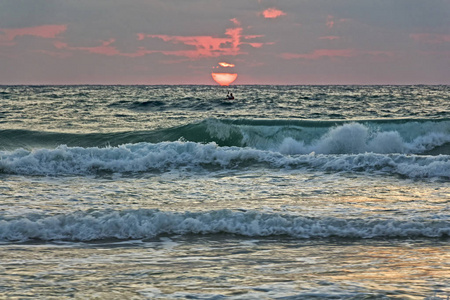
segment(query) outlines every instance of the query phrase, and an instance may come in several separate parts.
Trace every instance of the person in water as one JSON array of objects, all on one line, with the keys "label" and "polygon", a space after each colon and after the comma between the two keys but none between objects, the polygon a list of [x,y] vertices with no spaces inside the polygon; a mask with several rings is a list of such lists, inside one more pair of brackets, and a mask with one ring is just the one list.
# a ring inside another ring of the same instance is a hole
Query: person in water
[{"label": "person in water", "polygon": [[227,99],[232,100],[234,99],[234,97],[232,93],[228,92],[227,95]]}]

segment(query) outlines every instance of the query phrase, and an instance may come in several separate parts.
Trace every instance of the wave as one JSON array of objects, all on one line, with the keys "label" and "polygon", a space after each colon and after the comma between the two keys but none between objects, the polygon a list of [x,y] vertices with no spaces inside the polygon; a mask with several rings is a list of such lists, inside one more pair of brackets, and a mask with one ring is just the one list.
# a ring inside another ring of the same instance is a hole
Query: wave
[{"label": "wave", "polygon": [[199,143],[209,143],[213,142],[220,146],[239,147],[248,147],[261,150],[275,151],[284,154],[308,154],[312,152],[320,154],[355,154],[369,152],[386,154],[390,153],[413,154],[450,155],[450,120],[446,119],[438,120],[415,119],[352,121],[256,120],[230,120],[208,119],[203,121],[176,127],[146,131],[78,134],[30,131],[26,130],[0,130],[0,146],[3,150],[46,148],[53,148],[63,144],[72,147],[95,147],[116,146],[144,142],[151,143],[172,142],[181,140]]},{"label": "wave", "polygon": [[209,120],[207,130],[210,134],[218,140],[225,140],[229,138],[239,140],[240,146],[245,146],[260,149],[275,151],[285,154],[308,154],[312,152],[323,154],[352,154],[370,152],[376,153],[429,154],[450,154],[450,120],[401,120],[341,121],[269,121],[263,120],[225,121]]},{"label": "wave", "polygon": [[433,238],[450,236],[450,224],[443,216],[441,219],[436,216],[432,219],[417,218],[405,219],[365,219],[359,218],[349,219],[330,217],[315,218],[274,213],[262,213],[254,211],[245,212],[226,210],[220,210],[204,212],[167,212],[156,210],[139,209],[141,210],[77,212],[52,216],[35,214],[14,219],[6,219],[0,220],[0,241],[6,242],[13,241],[41,240],[48,241],[54,240],[87,241],[110,239],[149,239],[161,235],[214,234],[225,233],[251,237],[286,236],[305,239],[334,237],[367,239],[377,238],[427,237]]},{"label": "wave", "polygon": [[106,172],[130,173],[143,172],[165,172],[174,170],[235,169],[256,167],[302,169],[337,172],[365,172],[398,175],[408,178],[434,178],[446,180],[450,178],[450,120],[405,120],[335,121],[249,120],[228,120],[208,119],[201,122],[170,128],[148,131],[80,134],[41,132],[22,130],[0,130],[0,145],[4,150],[0,152],[0,173],[31,175],[75,175],[98,174]]},{"label": "wave", "polygon": [[221,147],[214,143],[203,144],[199,143],[178,141],[174,142],[125,144],[117,147],[92,147],[88,148],[61,146],[51,149],[0,151],[0,173],[30,175],[78,175],[101,174],[108,172],[117,173],[162,172],[181,170],[192,172],[204,170],[210,171],[227,169],[234,170],[265,167],[263,168],[312,170],[331,172],[364,172],[403,176],[409,178],[427,178],[449,180],[450,176],[450,155],[427,156],[421,155],[391,154],[366,153],[354,154],[307,154],[287,155],[280,152],[239,147]]}]

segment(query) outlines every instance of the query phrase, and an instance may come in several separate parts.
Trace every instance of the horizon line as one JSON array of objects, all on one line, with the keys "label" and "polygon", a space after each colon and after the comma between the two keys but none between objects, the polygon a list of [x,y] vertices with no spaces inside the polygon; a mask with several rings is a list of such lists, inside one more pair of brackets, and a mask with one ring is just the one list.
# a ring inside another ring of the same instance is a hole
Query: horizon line
[{"label": "horizon line", "polygon": [[69,83],[65,84],[59,83],[18,83],[6,84],[0,83],[0,86],[207,86],[224,88],[228,88],[242,86],[450,86],[450,83],[303,83],[294,84],[288,83],[284,84],[278,83],[273,84],[267,83],[243,84],[237,84],[225,86],[214,84],[183,83],[176,84],[172,83],[147,84],[145,83]]}]

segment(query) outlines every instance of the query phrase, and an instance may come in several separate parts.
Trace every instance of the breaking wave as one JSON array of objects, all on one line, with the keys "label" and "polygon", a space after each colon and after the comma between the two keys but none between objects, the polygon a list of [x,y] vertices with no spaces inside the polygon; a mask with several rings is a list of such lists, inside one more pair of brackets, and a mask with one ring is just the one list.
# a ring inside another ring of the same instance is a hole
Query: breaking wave
[{"label": "breaking wave", "polygon": [[49,216],[45,215],[35,215],[0,220],[0,241],[25,241],[34,239],[48,241],[54,240],[87,241],[110,239],[147,239],[162,235],[211,234],[225,233],[253,237],[278,236],[284,235],[303,239],[335,237],[368,239],[373,238],[432,237],[448,237],[450,233],[450,223],[443,218],[425,219],[421,218],[413,219],[347,219],[331,217],[316,218],[250,211],[246,212],[223,210],[204,212],[167,212],[156,210],[139,209],[141,210],[82,212]]},{"label": "breaking wave", "polygon": [[31,175],[82,175],[97,174],[107,172],[117,173],[156,172],[165,172],[182,169],[189,171],[204,170],[231,169],[235,170],[261,167],[272,168],[304,169],[321,171],[354,172],[374,172],[388,174],[399,175],[410,178],[437,178],[450,179],[450,155],[427,156],[421,155],[366,153],[354,154],[310,154],[286,155],[278,152],[237,147],[221,147],[214,143],[204,144],[178,141],[154,144],[148,143],[129,144],[116,147],[99,148],[95,147],[89,148],[60,146],[55,149],[48,149],[4,151],[0,152],[0,173]]},{"label": "breaking wave", "polygon": [[177,127],[147,131],[78,134],[49,132],[39,132],[23,130],[0,130],[0,147],[5,150],[47,148],[54,148],[60,145],[66,145],[72,147],[96,147],[115,146],[145,142],[155,144],[163,142],[172,142],[180,140],[205,144],[213,142],[220,146],[250,147],[255,149],[275,151],[285,154],[308,154],[312,152],[324,154],[354,154],[368,152],[378,153],[425,154],[450,154],[450,120],[378,120],[349,122],[345,121],[250,120],[230,120],[208,119],[201,122]]},{"label": "breaking wave", "polygon": [[144,132],[129,132],[102,134],[77,134],[6,130],[0,131],[0,141],[4,150],[0,152],[0,173],[30,175],[83,175],[107,172],[119,173],[154,172],[165,172],[182,169],[190,171],[203,170],[253,168],[258,167],[300,169],[341,172],[363,172],[399,175],[408,178],[427,178],[450,179],[450,120],[402,120],[354,122],[260,120],[225,120],[209,119],[202,122],[173,128]]}]

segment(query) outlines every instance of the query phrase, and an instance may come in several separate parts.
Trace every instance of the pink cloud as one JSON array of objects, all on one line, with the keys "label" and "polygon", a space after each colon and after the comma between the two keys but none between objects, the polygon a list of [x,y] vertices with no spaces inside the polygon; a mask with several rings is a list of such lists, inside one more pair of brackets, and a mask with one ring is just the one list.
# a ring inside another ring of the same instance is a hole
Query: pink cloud
[{"label": "pink cloud", "polygon": [[33,36],[43,38],[55,38],[61,33],[67,31],[67,25],[42,25],[42,26],[22,28],[0,29],[0,45],[6,45],[11,46],[15,44],[14,40],[18,37],[23,36]]},{"label": "pink cloud", "polygon": [[334,17],[330,15],[328,15],[326,25],[329,29],[333,28],[335,23],[334,21]]},{"label": "pink cloud", "polygon": [[230,19],[231,23],[232,22],[237,26],[241,26],[241,23],[235,18]]},{"label": "pink cloud", "polygon": [[121,53],[114,47],[110,45],[115,42],[115,39],[111,39],[108,41],[102,41],[102,45],[93,47],[78,47],[77,49],[97,54],[101,54],[109,56],[113,56]]},{"label": "pink cloud", "polygon": [[234,48],[237,50],[239,50],[240,40],[242,36],[242,28],[229,28],[228,30],[227,28],[225,34],[229,36],[231,38],[233,47]]},{"label": "pink cloud", "polygon": [[[142,40],[146,38],[157,38],[169,43],[186,45],[195,48],[191,50],[155,51],[166,55],[183,56],[192,59],[197,59],[203,57],[236,56],[237,55],[246,54],[240,50],[241,45],[249,45],[255,48],[263,47],[264,43],[257,43],[246,40],[262,37],[262,35],[243,35],[243,27],[234,27],[225,30],[225,37],[203,36],[174,36],[170,35],[138,34],[138,39]],[[230,19],[236,25],[241,23],[236,19]]]},{"label": "pink cloud", "polygon": [[261,13],[265,19],[266,18],[272,19],[276,18],[287,15],[286,14],[286,13],[276,8],[268,8]]},{"label": "pink cloud", "polygon": [[442,34],[435,34],[423,33],[419,33],[417,34],[410,34],[410,38],[418,42],[426,43],[431,44],[439,44],[447,42],[450,42],[450,35]]},{"label": "pink cloud", "polygon": [[101,54],[111,56],[120,54],[120,53],[115,47],[111,46],[115,41],[115,39],[111,39],[108,41],[102,41],[101,45],[92,47],[72,47],[67,44],[68,43],[61,42],[57,42],[59,41],[54,42],[54,46],[58,49],[75,50],[85,51],[88,52],[97,54]]},{"label": "pink cloud", "polygon": [[[100,45],[89,47],[72,46],[61,41],[53,41],[54,47],[60,50],[71,51],[81,51],[89,53],[111,56],[138,57],[155,53],[161,53],[165,55],[172,56],[185,57],[189,59],[197,59],[205,57],[234,56],[247,53],[240,50],[242,45],[248,45],[254,48],[259,48],[268,43],[255,42],[253,39],[263,37],[263,35],[243,35],[243,27],[234,27],[226,29],[223,37],[209,36],[182,36],[158,34],[150,34],[138,33],[136,37],[138,41],[142,41],[146,39],[159,39],[167,43],[185,46],[185,49],[179,50],[153,50],[140,47],[134,52],[125,53],[120,51],[114,44],[117,40],[111,39],[107,41],[101,41]],[[241,23],[236,19],[229,20],[236,25]]]},{"label": "pink cloud", "polygon": [[239,54],[240,35],[240,31],[227,31],[226,33],[230,37],[220,38],[209,36],[180,36],[158,35],[146,35],[147,38],[157,38],[162,40],[165,42],[169,42],[173,44],[183,44],[189,46],[193,46],[196,50],[185,50],[163,51],[160,52],[167,55],[184,56],[191,58],[208,57],[216,57],[222,55],[235,55]]},{"label": "pink cloud", "polygon": [[97,46],[89,47],[79,47],[69,46],[67,43],[56,41],[53,43],[56,48],[61,50],[78,51],[82,51],[94,54],[97,54],[109,56],[115,56],[136,57],[143,56],[147,54],[154,53],[154,51],[150,51],[140,48],[136,52],[126,53],[120,52],[116,47],[112,45],[116,40],[111,38],[110,40],[101,42],[101,45]]},{"label": "pink cloud", "polygon": [[252,46],[254,48],[260,48],[264,46],[264,45],[268,43],[248,43],[248,45]]},{"label": "pink cloud", "polygon": [[137,36],[139,41],[144,40],[146,36],[146,35],[142,33],[138,33]]},{"label": "pink cloud", "polygon": [[246,36],[242,36],[245,40],[258,38],[263,37],[265,36],[263,35],[244,35]]},{"label": "pink cloud", "polygon": [[90,47],[80,47],[70,46],[66,43],[58,41],[54,41],[54,46],[58,49],[62,50],[77,51],[82,51],[94,54],[113,56],[138,57],[154,53],[161,53],[167,55],[185,57],[192,59],[203,57],[217,57],[223,55],[236,55],[241,54],[240,48],[242,36],[242,28],[232,28],[226,30],[225,35],[228,37],[196,36],[181,36],[159,35],[148,35],[141,33],[137,34],[137,39],[141,41],[147,38],[156,38],[172,44],[181,44],[195,48],[191,50],[169,50],[165,51],[153,50],[148,50],[143,47],[138,48],[136,52],[125,53],[118,50],[114,44],[117,40],[111,39],[107,41],[102,41],[101,45]]},{"label": "pink cloud", "polygon": [[43,25],[41,26],[24,28],[6,29],[0,29],[1,34],[0,36],[0,40],[7,41],[13,41],[16,37],[28,35],[29,36],[34,36],[44,38],[56,38],[58,34],[67,31],[67,25]]}]

